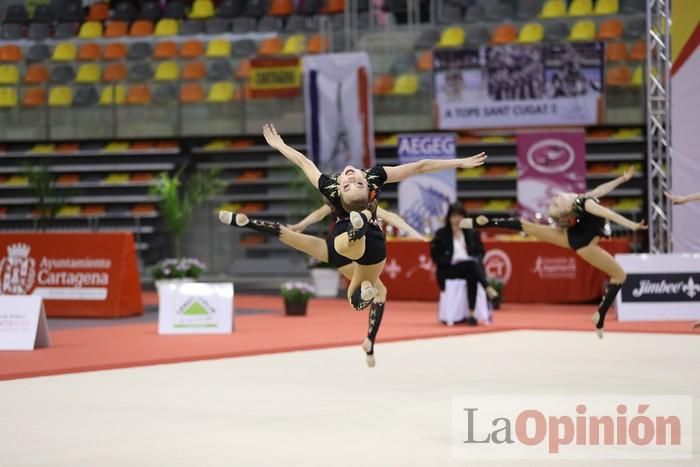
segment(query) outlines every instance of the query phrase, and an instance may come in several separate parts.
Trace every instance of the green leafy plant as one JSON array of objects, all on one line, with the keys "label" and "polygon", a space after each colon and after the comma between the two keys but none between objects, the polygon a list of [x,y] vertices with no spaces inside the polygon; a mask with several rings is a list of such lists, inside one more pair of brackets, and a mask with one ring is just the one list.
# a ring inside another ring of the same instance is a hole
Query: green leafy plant
[{"label": "green leafy plant", "polygon": [[59,211],[65,204],[65,196],[60,196],[55,187],[55,178],[50,171],[46,164],[37,167],[37,166],[30,164],[25,165],[24,173],[27,178],[37,200],[36,206],[39,214],[39,223],[42,228],[47,222],[54,219]]},{"label": "green leafy plant", "polygon": [[307,283],[301,282],[285,282],[281,288],[281,293],[284,300],[289,303],[305,303],[315,294],[315,290],[313,286]]},{"label": "green leafy plant", "polygon": [[181,244],[182,236],[190,224],[194,209],[202,204],[213,196],[224,191],[226,187],[225,183],[219,176],[220,170],[195,171],[185,180],[183,176],[184,165],[173,175],[162,173],[157,177],[156,184],[150,188],[151,195],[157,197],[166,228],[171,233],[175,255],[178,259],[181,255]]},{"label": "green leafy plant", "polygon": [[502,296],[502,292],[505,284],[501,281],[495,278],[488,278],[488,284],[498,292],[499,296]]}]

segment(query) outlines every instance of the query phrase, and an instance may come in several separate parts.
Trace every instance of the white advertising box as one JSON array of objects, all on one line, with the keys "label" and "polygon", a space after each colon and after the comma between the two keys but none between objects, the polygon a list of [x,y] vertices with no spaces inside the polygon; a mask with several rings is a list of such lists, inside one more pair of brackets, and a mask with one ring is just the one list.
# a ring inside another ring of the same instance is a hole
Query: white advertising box
[{"label": "white advertising box", "polygon": [[700,253],[680,253],[678,254],[617,254],[616,258],[627,273],[627,279],[617,297],[617,312],[619,321],[699,320],[700,316]]},{"label": "white advertising box", "polygon": [[48,347],[50,343],[47,320],[42,299],[40,296],[18,295],[11,296],[5,295],[0,295],[0,350],[33,350],[37,348]]},{"label": "white advertising box", "polygon": [[159,306],[159,321],[158,330],[159,334],[224,334],[233,332],[233,317],[234,309],[233,305],[234,289],[232,283],[169,283],[158,284]]}]

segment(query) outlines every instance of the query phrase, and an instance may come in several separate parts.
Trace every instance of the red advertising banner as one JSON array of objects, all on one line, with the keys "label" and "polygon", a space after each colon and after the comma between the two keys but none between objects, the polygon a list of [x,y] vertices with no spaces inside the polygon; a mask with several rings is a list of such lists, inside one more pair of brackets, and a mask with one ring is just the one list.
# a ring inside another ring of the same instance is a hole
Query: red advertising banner
[{"label": "red advertising banner", "polygon": [[[576,303],[587,302],[601,298],[603,284],[608,278],[604,273],[586,263],[572,251],[539,241],[502,241],[484,240],[486,255],[484,261],[487,276],[497,278],[505,283],[504,301],[518,303]],[[435,275],[435,267],[430,255],[430,244],[425,241],[387,241],[387,260],[381,278],[388,289],[389,300],[416,300],[437,301],[440,295]],[[612,254],[629,252],[629,243],[624,240],[601,240],[599,244]]]},{"label": "red advertising banner", "polygon": [[586,191],[585,132],[578,131],[544,132],[522,133],[517,135],[518,168],[517,195],[521,215],[528,218],[533,218],[538,213],[546,217],[548,206],[553,196],[559,192],[568,192],[581,193]]},{"label": "red advertising banner", "polygon": [[110,318],[143,314],[143,307],[139,275],[133,237],[130,233],[9,233],[0,235],[0,294],[11,295],[39,295],[43,297],[47,315],[53,317],[99,317]]},{"label": "red advertising banner", "polygon": [[271,98],[280,97],[285,98],[301,96],[301,78],[300,63],[297,57],[290,58],[255,58],[251,60],[250,83],[250,92],[252,98]]}]

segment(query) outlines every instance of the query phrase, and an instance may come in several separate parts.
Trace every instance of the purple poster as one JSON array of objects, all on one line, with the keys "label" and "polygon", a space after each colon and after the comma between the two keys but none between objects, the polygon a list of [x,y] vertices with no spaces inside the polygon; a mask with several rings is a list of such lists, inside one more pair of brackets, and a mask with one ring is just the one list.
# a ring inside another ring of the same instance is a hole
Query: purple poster
[{"label": "purple poster", "polygon": [[517,194],[521,215],[528,218],[538,217],[538,213],[547,218],[547,209],[551,199],[557,192],[585,192],[586,188],[585,135],[583,131],[563,131],[561,132],[524,133],[517,135],[518,169]]}]

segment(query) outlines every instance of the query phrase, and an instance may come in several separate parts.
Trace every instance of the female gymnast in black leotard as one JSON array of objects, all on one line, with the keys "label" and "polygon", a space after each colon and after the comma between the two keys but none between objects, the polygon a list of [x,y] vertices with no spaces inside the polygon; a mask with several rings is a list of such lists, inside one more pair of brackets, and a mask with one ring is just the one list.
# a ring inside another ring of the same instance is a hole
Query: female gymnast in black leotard
[{"label": "female gymnast in black leotard", "polygon": [[[434,160],[428,159],[393,167],[376,166],[361,170],[348,165],[340,174],[329,175],[321,173],[311,160],[285,143],[272,125],[265,125],[262,132],[268,144],[281,153],[304,172],[310,183],[317,187],[333,208],[337,219],[334,229],[325,241],[313,236],[296,232],[278,223],[249,218],[244,214],[221,211],[218,218],[223,222],[277,236],[285,244],[305,253],[321,262],[327,262],[341,271],[351,272],[349,266],[353,263],[347,295],[353,308],[360,310],[374,303],[370,311],[370,322],[374,313],[377,323],[381,318],[386,298],[386,289],[378,279],[386,259],[386,245],[383,233],[376,223],[376,205],[379,194],[384,183],[397,183],[413,175],[457,168],[469,168],[481,166],[487,157],[482,153],[472,157],[449,160]],[[363,343],[363,351],[373,356],[376,329],[372,329]],[[373,357],[367,361],[373,365]]]},{"label": "female gymnast in black leotard", "polygon": [[598,245],[601,236],[606,236],[605,227],[606,219],[633,230],[646,229],[645,222],[634,222],[599,204],[598,199],[610,192],[633,176],[633,169],[629,169],[623,175],[584,194],[570,193],[559,193],[552,200],[549,206],[549,216],[565,226],[556,228],[513,218],[489,218],[481,215],[475,219],[468,218],[463,220],[463,228],[500,227],[524,232],[540,240],[565,248],[571,248],[585,261],[610,276],[610,281],[607,286],[597,312],[592,317],[599,338],[603,337],[604,320],[607,312],[626,278],[626,274],[621,265],[608,252]]}]

